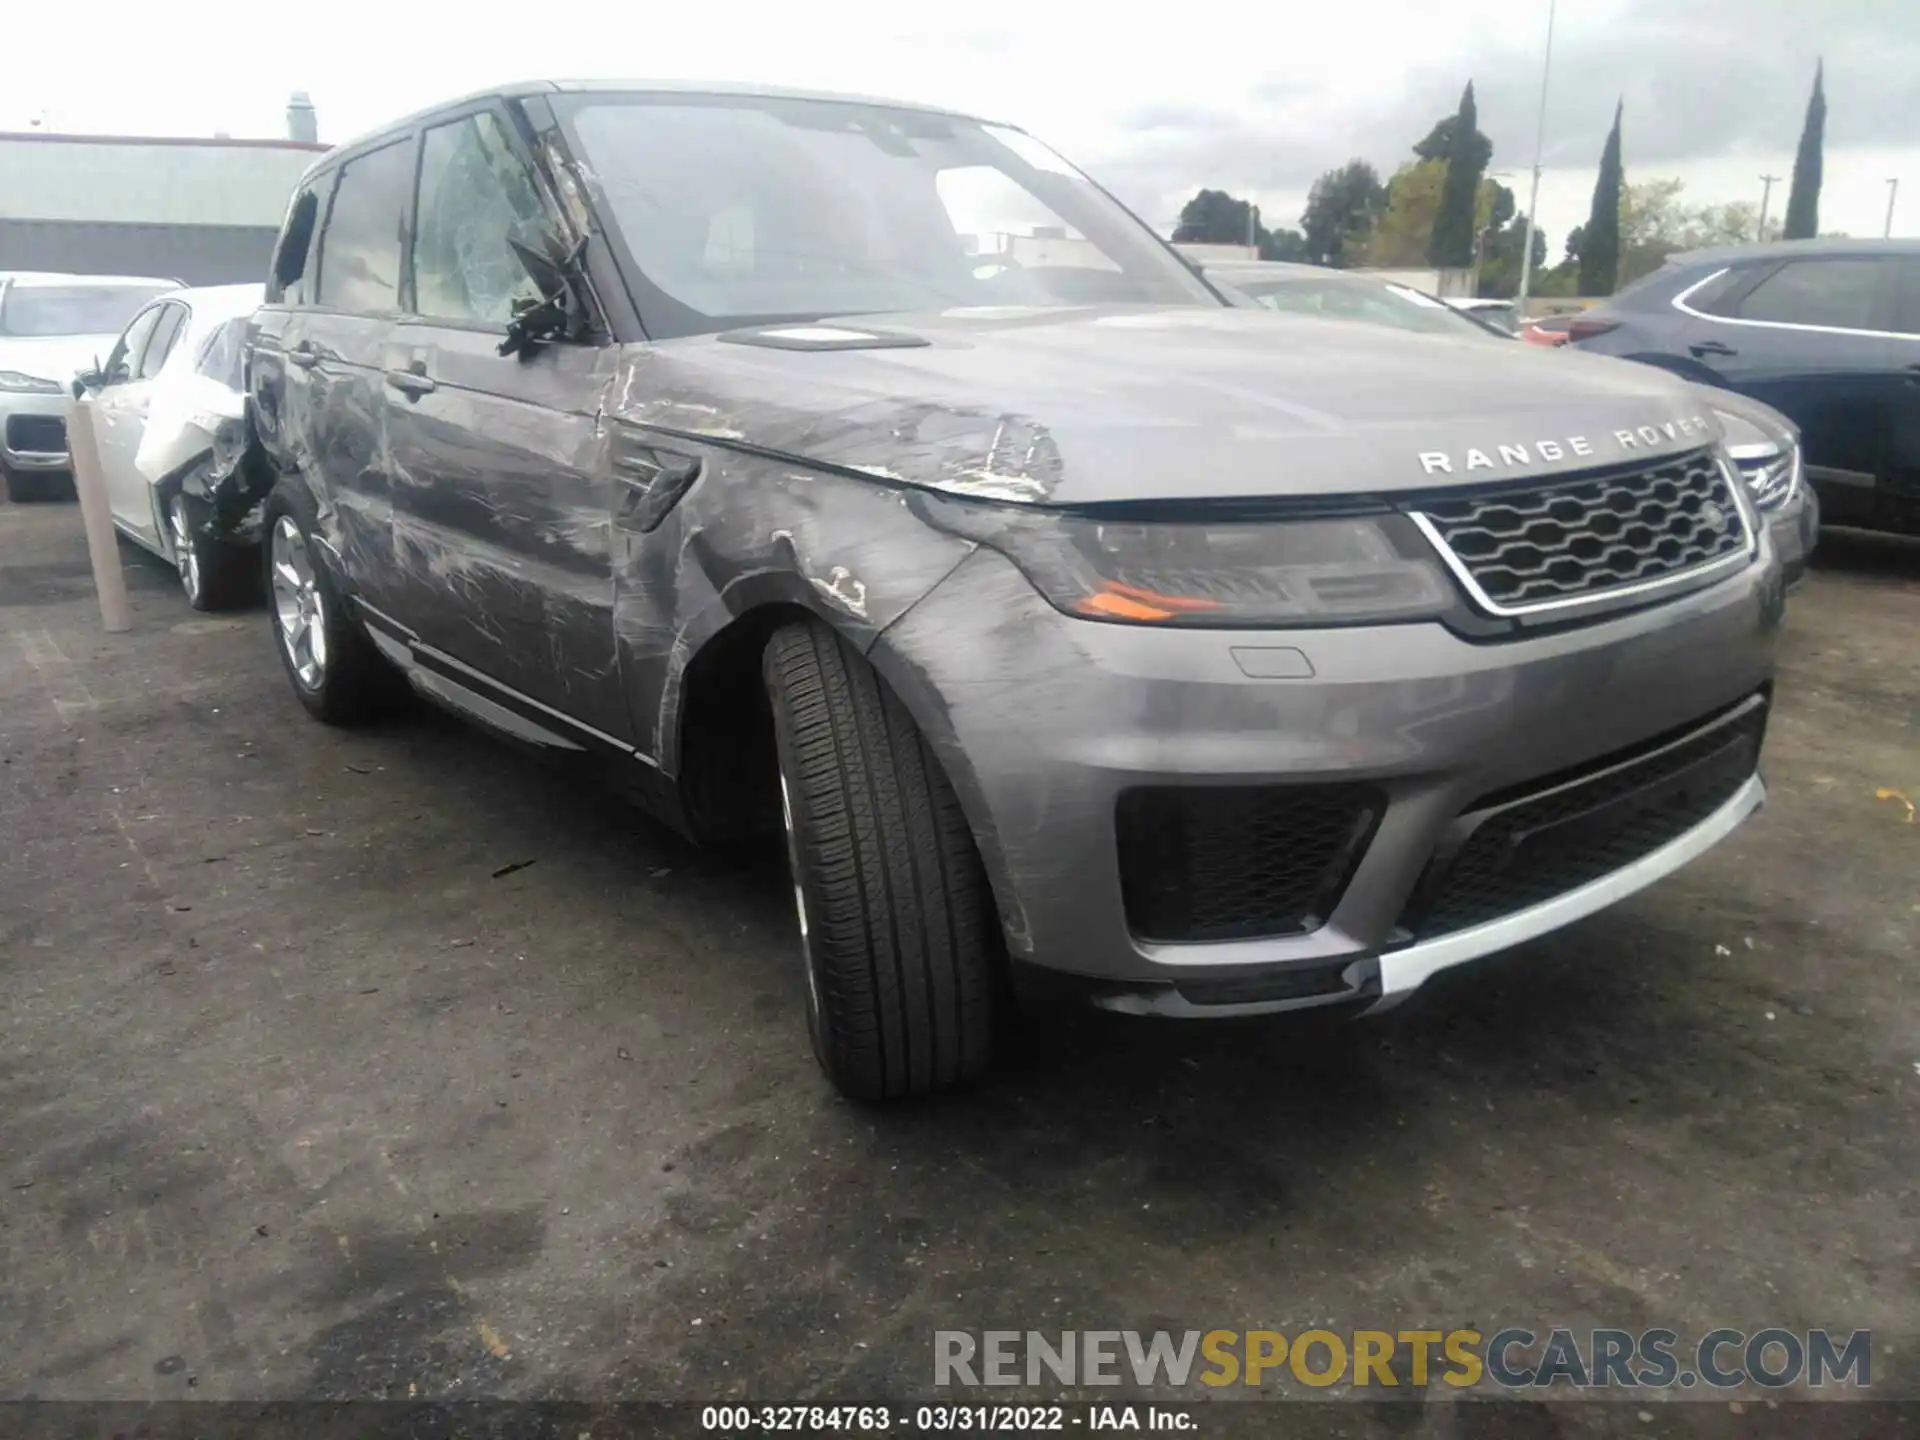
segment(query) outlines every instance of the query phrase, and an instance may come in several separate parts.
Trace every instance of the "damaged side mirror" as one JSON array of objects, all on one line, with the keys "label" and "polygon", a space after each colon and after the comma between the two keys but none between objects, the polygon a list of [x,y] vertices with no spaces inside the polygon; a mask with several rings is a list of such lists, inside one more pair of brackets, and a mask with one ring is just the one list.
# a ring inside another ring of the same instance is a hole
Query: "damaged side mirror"
[{"label": "damaged side mirror", "polygon": [[507,241],[538,292],[538,297],[517,301],[498,352],[504,356],[534,354],[543,344],[584,339],[589,330],[583,257],[586,245],[585,237],[564,250],[557,236],[543,236],[543,248],[538,250],[510,236]]},{"label": "damaged side mirror", "polygon": [[84,399],[87,392],[100,389],[104,384],[105,378],[97,359],[92,367],[78,371],[69,385],[73,397],[76,401]]}]

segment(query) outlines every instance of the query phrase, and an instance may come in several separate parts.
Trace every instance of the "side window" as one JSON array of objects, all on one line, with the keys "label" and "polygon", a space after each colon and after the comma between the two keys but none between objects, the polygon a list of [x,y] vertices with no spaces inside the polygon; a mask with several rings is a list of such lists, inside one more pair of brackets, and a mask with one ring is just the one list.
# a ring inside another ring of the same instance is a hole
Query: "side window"
[{"label": "side window", "polygon": [[398,310],[402,227],[411,188],[413,145],[398,141],[348,161],[340,170],[333,198],[319,241],[316,304],[363,315]]},{"label": "side window", "polygon": [[1739,313],[1734,299],[1753,279],[1754,267],[1730,267],[1686,293],[1685,305],[1703,314],[1725,316],[1733,316]]},{"label": "side window", "polygon": [[106,383],[122,383],[134,377],[143,358],[146,348],[165,307],[157,305],[149,307],[138,314],[123,333],[110,355],[105,368]]},{"label": "side window", "polygon": [[1894,329],[1903,335],[1920,338],[1920,257],[1908,257],[1898,260],[1900,272],[1900,300]]},{"label": "side window", "polygon": [[161,313],[135,374],[135,378],[151,379],[159,373],[184,330],[189,313],[184,304],[170,303],[159,307]]},{"label": "side window", "polygon": [[301,189],[290,204],[273,257],[266,297],[268,301],[300,306],[311,303],[317,271],[317,254],[313,239],[325,187],[330,187],[333,177],[330,173],[310,186]]},{"label": "side window", "polygon": [[1885,329],[1885,317],[1880,305],[1884,267],[1880,261],[1865,257],[1792,260],[1761,282],[1740,302],[1739,317],[1746,320],[1864,330]]},{"label": "side window", "polygon": [[490,111],[425,130],[421,155],[418,202],[412,259],[416,312],[428,317],[506,325],[517,301],[540,298],[508,242],[509,236],[537,251],[546,222],[539,196],[527,169],[509,143],[499,118]]}]

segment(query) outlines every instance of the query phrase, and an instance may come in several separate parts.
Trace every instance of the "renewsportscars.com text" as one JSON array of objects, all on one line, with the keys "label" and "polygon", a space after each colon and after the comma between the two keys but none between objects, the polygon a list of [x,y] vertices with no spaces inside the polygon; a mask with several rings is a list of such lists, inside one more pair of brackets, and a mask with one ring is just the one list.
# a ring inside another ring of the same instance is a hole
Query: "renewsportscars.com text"
[{"label": "renewsportscars.com text", "polygon": [[1292,1335],[1270,1330],[1153,1331],[935,1331],[934,1384],[940,1387],[1071,1385],[1255,1387],[1293,1382],[1310,1387],[1423,1388],[1434,1381],[1460,1389],[1478,1386],[1533,1390],[1559,1386],[1581,1389],[1734,1389],[1748,1384],[1773,1390],[1792,1386],[1866,1388],[1871,1384],[1872,1332],[1714,1329],[1689,1343],[1672,1330],[1506,1328],[1486,1334],[1472,1329],[1309,1330]]}]

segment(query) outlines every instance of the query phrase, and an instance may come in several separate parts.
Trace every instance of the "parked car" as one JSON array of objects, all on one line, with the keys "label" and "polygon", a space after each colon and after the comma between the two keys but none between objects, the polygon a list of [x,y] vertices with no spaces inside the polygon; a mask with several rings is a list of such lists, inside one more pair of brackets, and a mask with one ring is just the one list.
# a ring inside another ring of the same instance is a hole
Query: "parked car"
[{"label": "parked car", "polygon": [[1492,298],[1447,298],[1444,303],[1508,335],[1520,334],[1521,325],[1512,301]]},{"label": "parked car", "polygon": [[[1410,331],[1506,341],[1515,338],[1503,329],[1484,323],[1482,317],[1402,284],[1316,266],[1262,262],[1207,268],[1207,276],[1230,287],[1240,303],[1358,321]],[[1748,483],[1757,508],[1766,517],[1790,590],[1804,580],[1817,539],[1820,511],[1817,497],[1803,481],[1798,432],[1791,420],[1761,402],[1734,392],[1702,386],[1702,398],[1711,406],[1724,431],[1729,451]]]},{"label": "parked car", "polygon": [[1920,535],[1920,240],[1814,240],[1701,251],[1672,257],[1662,268],[1578,317],[1570,333],[1574,348],[1647,362],[1694,380],[1753,396],[1791,418],[1801,433],[1807,474],[1827,522]]},{"label": "parked car", "polygon": [[262,284],[173,289],[156,297],[130,320],[101,366],[75,377],[74,393],[92,408],[103,480],[114,524],[121,535],[175,565],[189,602],[199,610],[226,608],[258,594],[257,505],[224,518],[216,533],[212,524],[223,487],[246,452],[243,363],[247,323],[265,294]]},{"label": "parked car", "polygon": [[1570,330],[1577,316],[1572,314],[1558,314],[1531,318],[1522,325],[1519,332],[1521,338],[1529,343],[1548,348],[1556,348],[1568,343]]},{"label": "parked car", "polygon": [[792,92],[596,83],[510,86],[402,120],[320,159],[290,204],[248,363],[277,647],[296,697],[318,719],[345,724],[378,709],[395,681],[525,741],[605,762],[618,782],[698,841],[785,835],[810,1031],[827,1075],[860,1097],[917,1095],[978,1075],[994,1052],[1000,997],[1034,966],[1075,974],[1110,1009],[1181,1017],[1396,1003],[1438,970],[1569,924],[1712,847],[1755,809],[1782,589],[1780,561],[1699,391],[1651,370],[1230,306],[1143,224],[1022,130],[945,111]]},{"label": "parked car", "polygon": [[35,272],[0,272],[0,481],[13,502],[71,495],[71,464],[67,448],[65,420],[69,383],[78,371],[98,364],[130,317],[156,294],[177,287],[178,281],[152,278],[72,275]]}]

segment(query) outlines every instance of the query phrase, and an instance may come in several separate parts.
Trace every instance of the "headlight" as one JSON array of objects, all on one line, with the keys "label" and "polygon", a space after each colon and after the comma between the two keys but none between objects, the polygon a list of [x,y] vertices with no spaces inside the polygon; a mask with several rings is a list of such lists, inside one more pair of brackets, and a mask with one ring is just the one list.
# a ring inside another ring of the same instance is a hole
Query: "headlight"
[{"label": "headlight", "polygon": [[10,370],[0,370],[0,391],[19,393],[58,394],[64,389],[58,381]]},{"label": "headlight", "polygon": [[1802,482],[1802,459],[1799,443],[1795,437],[1764,430],[1747,420],[1724,411],[1715,411],[1725,431],[1727,452],[1740,474],[1757,510],[1764,513],[1778,510],[1796,495]]},{"label": "headlight", "polygon": [[1120,623],[1196,627],[1326,626],[1434,619],[1452,608],[1455,593],[1411,528],[1396,542],[1394,518],[1370,516],[1248,522],[1200,523],[1116,520],[921,495],[914,497],[916,510],[938,527],[1006,554],[1053,606],[1076,617]]}]

